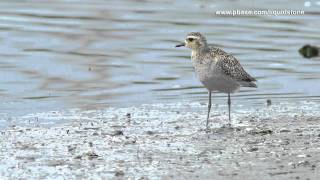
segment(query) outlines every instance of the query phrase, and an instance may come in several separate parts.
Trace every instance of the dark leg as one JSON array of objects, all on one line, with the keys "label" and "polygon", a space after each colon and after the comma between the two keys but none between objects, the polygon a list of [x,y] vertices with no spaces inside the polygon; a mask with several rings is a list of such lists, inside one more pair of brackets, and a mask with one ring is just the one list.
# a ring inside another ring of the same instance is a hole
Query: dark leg
[{"label": "dark leg", "polygon": [[230,113],[231,107],[231,100],[230,93],[228,93],[228,106],[229,120],[229,125],[231,125],[231,117]]},{"label": "dark leg", "polygon": [[206,130],[208,130],[209,116],[211,108],[211,91],[209,91],[209,100],[208,105],[207,118],[206,126]]}]

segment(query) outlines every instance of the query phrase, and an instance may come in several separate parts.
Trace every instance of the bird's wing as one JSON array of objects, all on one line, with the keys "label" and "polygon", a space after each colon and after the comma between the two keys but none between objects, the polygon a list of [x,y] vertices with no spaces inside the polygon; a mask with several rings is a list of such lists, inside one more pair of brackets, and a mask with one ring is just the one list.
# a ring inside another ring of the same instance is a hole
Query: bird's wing
[{"label": "bird's wing", "polygon": [[247,82],[256,81],[256,79],[252,77],[246,72],[237,59],[233,56],[225,52],[220,49],[217,49],[215,53],[215,58],[217,58],[217,63],[216,65],[227,75],[239,81],[245,81]]}]

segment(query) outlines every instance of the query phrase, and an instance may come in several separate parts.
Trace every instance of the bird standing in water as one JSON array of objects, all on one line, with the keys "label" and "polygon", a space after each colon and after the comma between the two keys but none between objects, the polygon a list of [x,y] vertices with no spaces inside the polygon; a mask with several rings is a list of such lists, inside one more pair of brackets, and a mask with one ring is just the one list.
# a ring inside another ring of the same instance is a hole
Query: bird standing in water
[{"label": "bird standing in water", "polygon": [[206,130],[208,130],[209,117],[211,108],[211,92],[214,91],[225,93],[228,95],[228,103],[229,121],[229,125],[231,125],[231,117],[230,113],[231,107],[231,101],[230,94],[236,92],[242,87],[257,87],[255,83],[256,79],[250,76],[243,68],[235,57],[227,53],[221,49],[208,45],[205,37],[198,32],[190,32],[187,36],[184,42],[175,46],[178,47],[184,46],[191,49],[191,58],[193,66],[196,72],[197,76],[200,81],[208,90],[209,94],[208,111],[207,113]]}]

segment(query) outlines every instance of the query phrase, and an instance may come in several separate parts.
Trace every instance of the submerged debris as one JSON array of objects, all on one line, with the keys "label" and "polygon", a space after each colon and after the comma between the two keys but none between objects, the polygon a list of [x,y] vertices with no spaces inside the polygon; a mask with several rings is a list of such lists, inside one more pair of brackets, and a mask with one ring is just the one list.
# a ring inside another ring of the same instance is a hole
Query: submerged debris
[{"label": "submerged debris", "polygon": [[306,58],[310,58],[319,56],[319,54],[320,48],[316,46],[308,45],[304,45],[303,47],[299,49],[299,53],[304,57]]},{"label": "submerged debris", "polygon": [[247,150],[250,152],[258,151],[258,147],[252,147]]},{"label": "submerged debris", "polygon": [[116,130],[110,135],[113,136],[117,136],[124,135],[123,131],[121,130]]},{"label": "submerged debris", "polygon": [[266,135],[274,133],[273,132],[273,131],[269,129],[265,129],[261,130],[259,129],[256,129],[249,131],[249,134],[254,135]]},{"label": "submerged debris", "polygon": [[271,99],[267,99],[267,106],[271,106],[272,104]]},{"label": "submerged debris", "polygon": [[95,152],[86,152],[88,153],[84,153],[80,155],[78,155],[74,158],[77,159],[82,159],[89,158],[87,159],[91,160],[95,159],[99,157]]},{"label": "submerged debris", "polygon": [[120,176],[124,176],[125,173],[123,171],[119,170],[120,171],[116,171],[115,176],[119,177]]},{"label": "submerged debris", "polygon": [[150,135],[154,135],[156,133],[153,131],[146,131],[146,134]]}]

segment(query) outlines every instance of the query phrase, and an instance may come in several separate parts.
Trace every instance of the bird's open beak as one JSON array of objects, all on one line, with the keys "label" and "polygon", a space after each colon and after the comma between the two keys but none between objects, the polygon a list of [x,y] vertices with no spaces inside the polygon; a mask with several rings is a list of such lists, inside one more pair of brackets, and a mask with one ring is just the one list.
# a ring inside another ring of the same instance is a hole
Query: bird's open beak
[{"label": "bird's open beak", "polygon": [[181,43],[175,46],[176,47],[180,47],[185,46],[185,42],[184,42],[182,43]]}]

